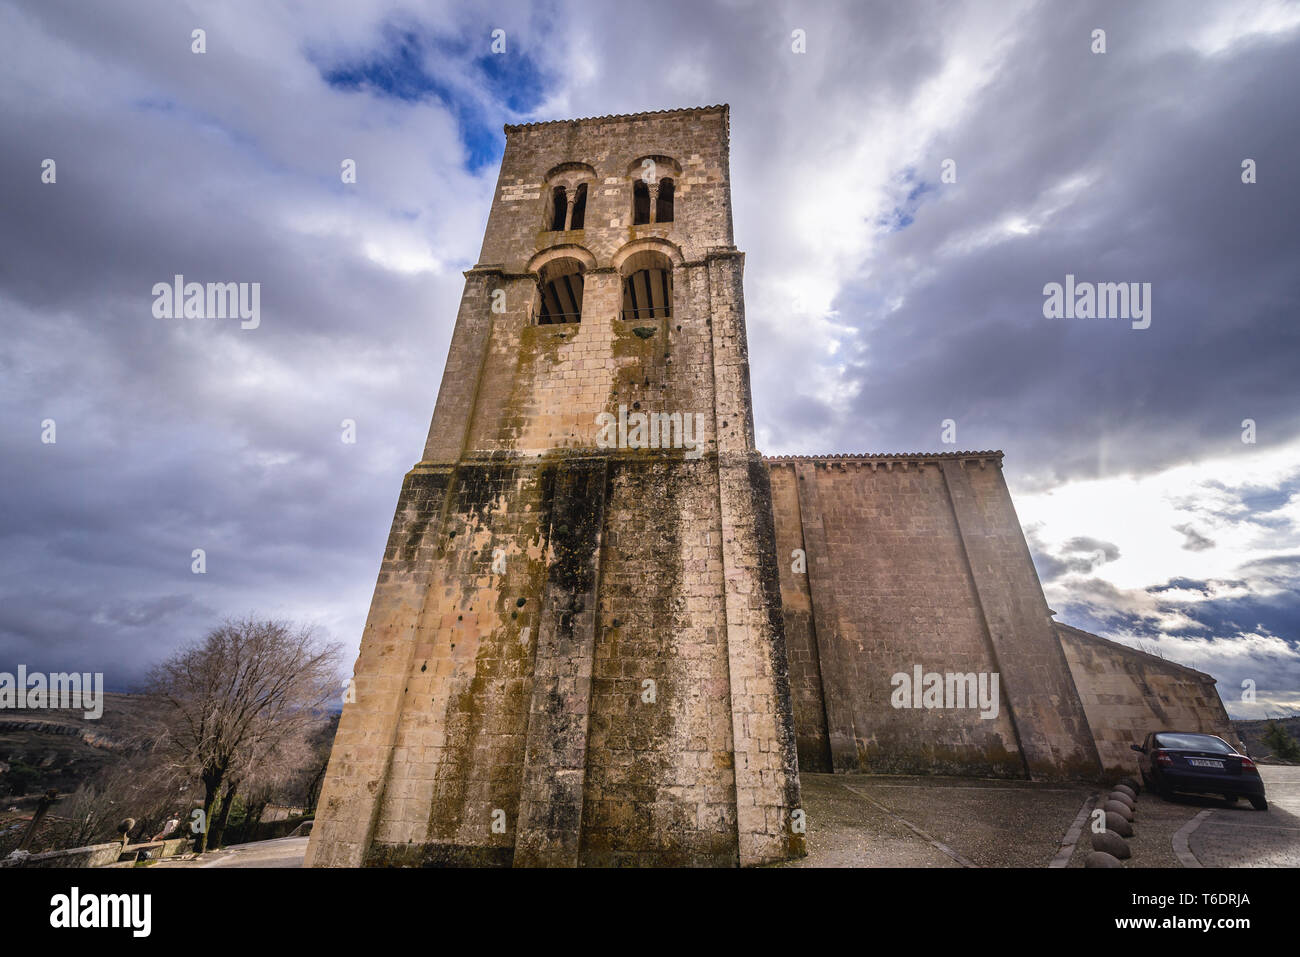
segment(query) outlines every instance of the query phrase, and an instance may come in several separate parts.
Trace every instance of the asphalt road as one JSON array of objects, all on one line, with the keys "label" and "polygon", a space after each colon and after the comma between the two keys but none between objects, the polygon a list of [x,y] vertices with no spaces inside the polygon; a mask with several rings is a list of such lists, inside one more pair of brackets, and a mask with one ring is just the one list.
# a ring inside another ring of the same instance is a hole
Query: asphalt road
[{"label": "asphalt road", "polygon": [[1265,766],[1260,768],[1270,806],[1267,812],[1256,812],[1244,801],[1231,808],[1220,802],[1209,802],[1216,806],[1201,822],[1189,838],[1189,849],[1202,866],[1300,867],[1300,767]]}]

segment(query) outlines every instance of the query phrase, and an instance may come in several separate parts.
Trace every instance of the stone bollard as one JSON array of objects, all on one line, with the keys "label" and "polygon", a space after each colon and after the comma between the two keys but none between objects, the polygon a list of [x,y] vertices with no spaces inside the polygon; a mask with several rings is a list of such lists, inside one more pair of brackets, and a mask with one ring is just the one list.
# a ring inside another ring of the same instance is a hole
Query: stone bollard
[{"label": "stone bollard", "polygon": [[1107,801],[1118,801],[1124,804],[1131,810],[1136,810],[1136,802],[1133,798],[1121,791],[1116,790],[1111,792],[1107,797]]},{"label": "stone bollard", "polygon": [[1111,811],[1106,811],[1105,816],[1106,830],[1114,832],[1122,837],[1132,837],[1134,833],[1133,825],[1126,819],[1118,813]]},{"label": "stone bollard", "polygon": [[1099,851],[1093,851],[1087,855],[1085,862],[1085,868],[1119,868],[1123,867],[1122,862],[1116,857],[1110,853]]},{"label": "stone bollard", "polygon": [[1127,789],[1132,792],[1132,796],[1135,800],[1141,792],[1143,786],[1134,778],[1130,776],[1121,779],[1119,783],[1115,786],[1115,789],[1122,790]]},{"label": "stone bollard", "polygon": [[1122,861],[1131,857],[1131,850],[1127,842],[1120,836],[1112,831],[1108,830],[1098,833],[1094,832],[1091,836],[1091,841],[1094,851],[1103,852],[1111,855]]},{"label": "stone bollard", "polygon": [[1109,813],[1115,813],[1122,817],[1128,822],[1132,824],[1134,820],[1134,812],[1129,806],[1119,801],[1113,800],[1107,800],[1103,806],[1103,810]]}]

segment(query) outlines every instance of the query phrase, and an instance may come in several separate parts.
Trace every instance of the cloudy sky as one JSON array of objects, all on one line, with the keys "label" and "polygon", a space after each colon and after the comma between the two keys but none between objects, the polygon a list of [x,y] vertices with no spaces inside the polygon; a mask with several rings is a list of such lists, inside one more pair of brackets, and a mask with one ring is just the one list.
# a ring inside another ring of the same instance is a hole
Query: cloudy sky
[{"label": "cloudy sky", "polygon": [[[422,450],[466,268],[475,263],[504,141],[502,124],[729,102],[737,245],[747,252],[746,290],[757,431],[767,453],[942,450],[943,420],[953,420],[958,448],[1005,450],[1007,477],[1051,603],[1061,619],[1213,673],[1230,712],[1240,717],[1300,708],[1300,191],[1295,184],[1300,146],[1300,4],[1276,2],[956,3],[475,3],[84,3],[0,0],[0,670],[101,670],[117,690],[224,615],[254,612],[306,620],[355,651],[402,476]],[[175,276],[261,282],[261,326],[154,318],[152,287]],[[1116,319],[1045,319],[1043,287],[1071,275],[1080,281],[1151,283],[1151,327]],[[356,160],[357,184],[340,183],[342,160]],[[191,574],[193,549],[206,550],[206,575]],[[206,53],[192,53],[193,29],[206,30]],[[342,442],[342,420],[356,421],[356,444]],[[1257,183],[1242,183],[1244,159],[1255,160]],[[505,30],[506,53],[489,51],[496,30]],[[55,182],[42,182],[44,160],[55,159]],[[1240,700],[1248,678],[1259,700]]]}]

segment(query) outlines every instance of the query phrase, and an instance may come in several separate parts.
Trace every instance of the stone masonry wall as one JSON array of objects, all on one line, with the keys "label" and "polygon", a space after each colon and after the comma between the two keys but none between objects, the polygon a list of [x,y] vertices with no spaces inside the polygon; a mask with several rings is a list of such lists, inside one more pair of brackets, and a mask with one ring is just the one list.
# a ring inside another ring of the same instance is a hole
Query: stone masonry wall
[{"label": "stone masonry wall", "polygon": [[555,469],[484,464],[460,466],[431,560],[437,572],[425,597],[408,670],[398,694],[401,709],[373,841],[390,855],[408,844],[435,862],[461,863],[509,859],[502,853],[460,857],[457,848],[508,849],[514,845],[511,835],[492,831],[492,813],[500,808],[510,823],[518,816],[519,791],[548,551],[551,545],[550,513],[554,505]]},{"label": "stone masonry wall", "polygon": [[395,736],[414,655],[425,598],[432,582],[443,574],[436,561],[438,533],[455,471],[447,466],[416,467],[405,477],[362,639],[350,692],[341,714],[305,862],[306,866],[360,866],[371,844],[379,809],[378,801],[394,755]]},{"label": "stone masonry wall", "polygon": [[584,864],[608,865],[638,862],[736,864],[738,859],[734,769],[722,562],[715,467],[704,462],[614,464],[601,558],[601,588],[587,763],[587,789],[582,830]]},{"label": "stone masonry wall", "polygon": [[1137,755],[1129,746],[1142,743],[1149,732],[1163,730],[1194,731],[1218,735],[1239,749],[1240,743],[1232,728],[1211,676],[1058,622],[1056,629],[1091,726],[1105,773],[1113,778],[1138,772]]},{"label": "stone masonry wall", "polygon": [[[1098,769],[1088,724],[1051,626],[1047,609],[1002,477],[1000,453],[956,453],[930,456],[859,456],[769,459],[795,715],[801,767],[830,765],[837,771],[973,774],[1038,778],[1087,777]],[[895,708],[893,675],[921,673],[998,673],[1000,697],[997,717],[981,718],[976,708]],[[807,571],[798,571],[801,549]]]},{"label": "stone masonry wall", "polygon": [[824,692],[818,647],[813,622],[812,604],[805,559],[799,557],[805,550],[799,506],[798,476],[795,467],[771,467],[770,480],[774,522],[777,533],[777,561],[779,569],[784,629],[786,640],[799,767],[802,771],[829,772],[832,768],[827,729]]}]

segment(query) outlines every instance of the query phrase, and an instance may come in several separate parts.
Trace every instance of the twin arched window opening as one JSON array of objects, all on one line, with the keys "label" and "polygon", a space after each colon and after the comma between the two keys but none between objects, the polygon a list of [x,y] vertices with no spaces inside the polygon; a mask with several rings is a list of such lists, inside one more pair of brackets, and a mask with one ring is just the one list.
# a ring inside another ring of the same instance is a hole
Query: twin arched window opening
[{"label": "twin arched window opening", "polygon": [[[657,250],[643,250],[628,257],[620,269],[622,301],[621,318],[625,321],[651,321],[672,318],[673,288],[673,264],[667,255]],[[584,266],[578,259],[563,257],[551,260],[541,267],[538,277],[537,325],[580,323],[584,296]]]},{"label": "twin arched window opening", "polygon": [[555,186],[552,191],[551,203],[550,230],[555,231],[580,230],[585,226],[585,210],[588,188],[586,183],[580,183],[570,192],[562,185]]},{"label": "twin arched window opening", "polygon": [[[675,184],[673,177],[664,177],[649,183],[642,179],[636,179],[633,184],[633,225],[674,222]],[[551,231],[582,230],[585,225],[585,210],[588,193],[588,183],[581,183],[573,187],[557,185],[552,188],[548,205],[547,228]]]},{"label": "twin arched window opening", "polygon": [[648,183],[641,179],[635,180],[633,190],[633,225],[669,222],[674,221],[674,201],[675,185],[672,177],[663,177],[652,183]]}]

